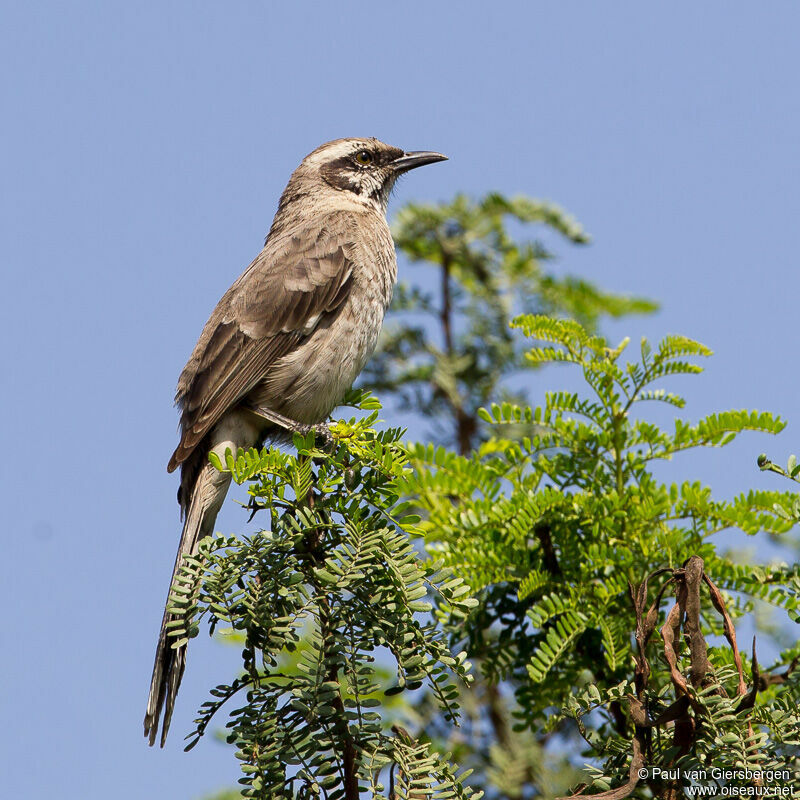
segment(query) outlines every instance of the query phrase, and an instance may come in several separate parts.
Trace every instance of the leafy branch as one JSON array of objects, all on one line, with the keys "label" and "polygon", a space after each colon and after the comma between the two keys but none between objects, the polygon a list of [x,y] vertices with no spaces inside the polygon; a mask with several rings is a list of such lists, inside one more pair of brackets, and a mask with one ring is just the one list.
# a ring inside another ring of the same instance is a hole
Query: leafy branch
[{"label": "leafy branch", "polygon": [[225,465],[238,483],[247,481],[255,510],[268,515],[269,527],[249,537],[224,537],[204,539],[199,554],[181,574],[183,622],[171,635],[177,638],[194,635],[203,621],[212,630],[223,627],[243,635],[242,677],[217,687],[201,709],[187,747],[192,748],[222,708],[244,693],[244,703],[229,713],[227,741],[235,746],[242,767],[243,796],[346,798],[352,800],[367,786],[377,796],[384,792],[381,774],[395,764],[394,784],[417,797],[472,797],[450,764],[426,744],[403,742],[385,731],[377,707],[382,703],[375,670],[376,659],[390,653],[395,665],[395,684],[386,695],[428,686],[448,721],[458,724],[455,680],[470,683],[470,665],[464,653],[452,654],[445,636],[429,613],[435,601],[452,614],[466,615],[474,604],[461,580],[431,561],[420,560],[410,538],[418,534],[418,519],[400,504],[393,482],[408,469],[398,430],[379,432],[370,427],[374,414],[363,420],[341,421],[332,429],[338,443],[335,454],[319,450],[312,437],[295,439],[297,453],[290,455],[273,448],[228,453]]}]

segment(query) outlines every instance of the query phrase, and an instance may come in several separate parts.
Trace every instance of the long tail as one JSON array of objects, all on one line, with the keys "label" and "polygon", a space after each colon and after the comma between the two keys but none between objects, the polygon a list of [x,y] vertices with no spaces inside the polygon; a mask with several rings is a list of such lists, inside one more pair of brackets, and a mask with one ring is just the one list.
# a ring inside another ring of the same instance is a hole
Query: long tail
[{"label": "long tail", "polygon": [[[168,626],[176,617],[165,609],[158,640],[144,724],[144,734],[151,746],[155,743],[162,709],[164,713],[160,742],[160,747],[164,746],[171,720],[176,696],[184,672],[186,661],[186,645],[172,646],[168,636]],[[216,518],[230,484],[230,474],[218,472],[210,463],[206,463],[199,472],[190,496],[184,505],[185,520],[167,597],[167,606],[175,578],[183,562],[184,556],[196,554],[200,540],[212,534]]]}]

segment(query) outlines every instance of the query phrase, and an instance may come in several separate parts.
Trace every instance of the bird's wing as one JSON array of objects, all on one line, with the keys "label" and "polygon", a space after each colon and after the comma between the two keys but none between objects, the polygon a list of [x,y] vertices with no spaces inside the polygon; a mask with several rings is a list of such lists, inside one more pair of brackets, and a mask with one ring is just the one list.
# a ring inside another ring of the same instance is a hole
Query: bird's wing
[{"label": "bird's wing", "polygon": [[318,223],[311,229],[302,229],[269,241],[261,253],[223,297],[208,322],[179,380],[176,401],[182,409],[180,442],[168,465],[170,472],[187,459],[198,444],[224,414],[265,377],[274,362],[289,352],[311,333],[323,318],[339,309],[346,300],[351,289],[354,264],[349,225],[343,220],[334,220],[325,226]]}]

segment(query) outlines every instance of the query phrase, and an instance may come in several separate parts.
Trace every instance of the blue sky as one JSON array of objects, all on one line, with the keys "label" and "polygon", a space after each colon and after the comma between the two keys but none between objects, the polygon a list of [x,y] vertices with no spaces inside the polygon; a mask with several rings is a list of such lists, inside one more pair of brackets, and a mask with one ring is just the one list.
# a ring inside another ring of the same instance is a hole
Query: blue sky
[{"label": "blue sky", "polygon": [[[186,756],[180,741],[208,687],[235,669],[236,655],[205,639],[195,640],[166,751],[146,748],[141,725],[157,629],[179,530],[174,479],[164,469],[177,437],[172,397],[177,377],[214,303],[259,250],[287,176],[306,153],[331,137],[373,135],[406,149],[440,149],[451,161],[411,174],[397,189],[392,205],[495,190],[552,199],[577,215],[594,239],[589,248],[561,249],[559,269],[588,277],[608,289],[651,296],[663,303],[660,314],[607,325],[612,339],[683,332],[716,350],[705,375],[682,383],[689,418],[733,406],[780,412],[791,424],[777,440],[748,436],[732,447],[684,462],[679,474],[701,477],[724,497],[754,486],[783,487],[755,469],[755,456],[765,449],[779,461],[800,449],[797,334],[800,119],[800,7],[791,2],[607,3],[544,2],[376,3],[43,2],[5,3],[0,31],[0,157],[4,346],[2,495],[5,587],[0,796],[30,798],[195,798],[235,780],[237,768],[228,750],[209,739]],[[218,525],[229,532],[241,527],[242,514],[230,502]]]}]

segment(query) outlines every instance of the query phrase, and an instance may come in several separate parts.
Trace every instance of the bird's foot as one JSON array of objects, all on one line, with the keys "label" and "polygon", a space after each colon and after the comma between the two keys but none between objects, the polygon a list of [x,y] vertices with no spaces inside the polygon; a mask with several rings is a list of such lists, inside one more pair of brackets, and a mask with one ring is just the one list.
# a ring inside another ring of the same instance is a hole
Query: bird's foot
[{"label": "bird's foot", "polygon": [[310,433],[314,434],[317,441],[327,450],[335,450],[336,442],[327,423],[309,424],[300,423],[285,416],[264,407],[248,406],[249,410],[255,414],[292,434],[296,433],[302,436],[306,436]]},{"label": "bird's foot", "polygon": [[320,423],[315,425],[300,425],[292,431],[304,436],[313,433],[315,437],[315,443],[323,449],[332,452],[336,451],[337,441],[333,436],[327,423]]}]

